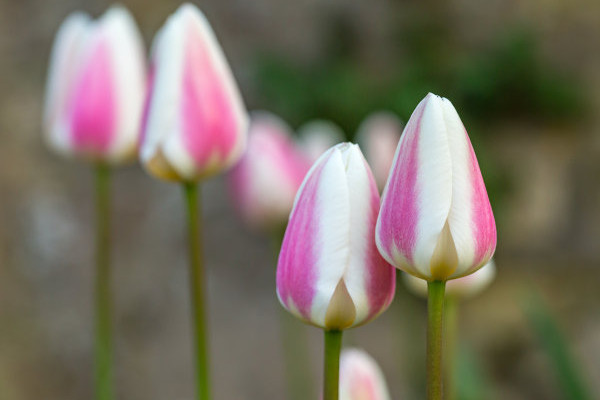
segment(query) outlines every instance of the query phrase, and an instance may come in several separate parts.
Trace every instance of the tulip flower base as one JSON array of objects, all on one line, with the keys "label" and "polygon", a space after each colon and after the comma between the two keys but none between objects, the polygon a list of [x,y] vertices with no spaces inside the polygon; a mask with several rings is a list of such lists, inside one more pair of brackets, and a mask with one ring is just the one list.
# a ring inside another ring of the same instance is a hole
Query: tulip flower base
[{"label": "tulip flower base", "polygon": [[432,281],[428,283],[428,317],[427,340],[427,400],[441,400],[443,396],[443,374],[444,370],[442,362],[443,340],[443,318],[445,289],[446,281]]},{"label": "tulip flower base", "polygon": [[342,342],[342,331],[336,330],[325,330],[324,355],[324,373],[323,400],[338,400],[339,396],[339,375],[340,357]]},{"label": "tulip flower base", "polygon": [[199,223],[199,186],[195,183],[183,183],[188,216],[189,263],[192,319],[194,328],[194,350],[196,366],[196,375],[197,395],[199,400],[207,400],[210,398],[209,375],[209,367],[206,324],[206,309],[204,288],[205,286],[205,275],[203,261],[203,253],[201,227]]},{"label": "tulip flower base", "polygon": [[106,164],[98,163],[95,168],[96,234],[96,250],[95,303],[95,382],[96,400],[109,400],[113,399],[112,378],[112,351],[111,326],[110,267],[109,263],[110,253],[110,170]]}]

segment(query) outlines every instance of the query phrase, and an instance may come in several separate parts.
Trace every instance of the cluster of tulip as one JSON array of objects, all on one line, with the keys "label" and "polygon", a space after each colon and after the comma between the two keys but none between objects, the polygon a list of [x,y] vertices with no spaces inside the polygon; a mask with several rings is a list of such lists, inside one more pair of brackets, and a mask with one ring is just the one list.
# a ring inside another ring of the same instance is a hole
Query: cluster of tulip
[{"label": "cluster of tulip", "polygon": [[97,167],[97,224],[96,343],[97,399],[111,399],[110,293],[108,259],[109,212],[108,175],[110,167],[138,158],[146,170],[155,177],[184,185],[189,219],[190,274],[199,399],[209,399],[209,370],[206,339],[203,272],[197,182],[232,168],[227,177],[238,211],[248,225],[278,237],[285,230],[277,263],[276,288],[280,303],[296,317],[325,331],[325,359],[323,399],[389,399],[382,373],[370,357],[358,350],[345,350],[340,358],[342,331],[372,321],[388,307],[394,297],[397,268],[407,273],[406,284],[429,297],[429,328],[427,342],[428,398],[442,398],[442,329],[445,286],[457,296],[475,292],[493,277],[493,265],[480,270],[492,257],[496,243],[495,222],[478,164],[467,134],[453,105],[446,99],[430,94],[415,109],[400,138],[401,125],[393,115],[377,113],[363,122],[356,137],[360,145],[340,142],[343,134],[331,123],[317,120],[301,128],[296,142],[290,129],[281,119],[265,111],[248,115],[234,79],[208,21],[194,5],[184,4],[170,17],[156,35],[147,68],[144,47],[132,16],[122,7],[112,7],[97,22],[78,12],[68,17],[57,34],[50,64],[44,120],[49,144],[62,153],[89,160]]}]

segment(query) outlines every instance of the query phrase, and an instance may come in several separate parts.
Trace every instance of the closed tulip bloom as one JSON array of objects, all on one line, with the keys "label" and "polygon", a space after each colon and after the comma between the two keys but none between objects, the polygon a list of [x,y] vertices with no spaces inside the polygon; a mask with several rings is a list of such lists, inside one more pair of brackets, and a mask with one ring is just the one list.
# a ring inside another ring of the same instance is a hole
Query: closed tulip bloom
[{"label": "closed tulip bloom", "polygon": [[[472,274],[459,278],[448,281],[446,285],[445,292],[446,296],[450,296],[463,299],[475,296],[490,286],[496,275],[496,267],[492,258],[488,263]],[[408,289],[416,295],[426,298],[428,293],[427,290],[427,281],[409,274],[403,274],[403,279]]]},{"label": "closed tulip bloom", "polygon": [[98,21],[92,21],[85,13],[73,13],[63,23],[56,36],[50,60],[45,101],[44,124],[47,141],[51,147],[63,154],[116,164],[135,159],[139,134],[139,125],[144,101],[146,76],[144,47],[134,20],[127,10],[121,7],[111,7]]},{"label": "closed tulip bloom", "polygon": [[149,173],[159,178],[174,181],[196,181],[214,175],[231,167],[241,156],[246,144],[247,116],[242,99],[231,71],[207,19],[194,5],[184,4],[169,18],[154,39],[151,58],[149,92],[146,106],[141,149],[141,161]]},{"label": "closed tulip bloom", "polygon": [[342,142],[344,139],[344,133],[335,123],[325,120],[314,120],[308,122],[301,126],[298,130],[299,141],[300,145],[309,158],[311,162],[315,162],[323,153],[335,145]]},{"label": "closed tulip bloom", "polygon": [[240,161],[233,167],[228,176],[228,181],[233,200],[243,219],[249,226],[262,230],[270,230],[284,227],[293,205],[297,191],[310,167],[309,160],[300,150],[293,139],[291,129],[279,117],[266,112],[252,113],[249,130],[247,149]]},{"label": "closed tulip bloom", "polygon": [[347,349],[342,352],[340,359],[340,381],[339,400],[391,400],[385,380],[384,375],[374,359],[370,355],[363,351],[358,349]]},{"label": "closed tulip bloom", "polygon": [[363,324],[371,320],[385,310],[393,298],[395,285],[395,271],[378,253],[375,244],[374,231],[379,205],[379,195],[373,176],[358,146],[350,143],[342,143],[332,148],[320,157],[308,173],[297,195],[289,220],[279,258],[277,272],[277,292],[281,303],[289,311],[305,321],[328,330],[339,330]]},{"label": "closed tulip bloom", "polygon": [[402,124],[395,114],[387,112],[379,112],[373,114],[366,118],[360,126],[357,133],[357,141],[361,147],[371,167],[377,183],[380,188],[384,187],[394,159],[395,151],[402,133]]},{"label": "closed tulip bloom", "polygon": [[428,281],[453,279],[472,273],[488,262],[494,252],[496,244],[496,228],[493,214],[475,154],[466,131],[455,109],[449,100],[430,94],[417,107],[410,119],[399,142],[394,161],[382,198],[381,212],[378,219],[376,233],[378,249],[386,260],[398,268]]}]

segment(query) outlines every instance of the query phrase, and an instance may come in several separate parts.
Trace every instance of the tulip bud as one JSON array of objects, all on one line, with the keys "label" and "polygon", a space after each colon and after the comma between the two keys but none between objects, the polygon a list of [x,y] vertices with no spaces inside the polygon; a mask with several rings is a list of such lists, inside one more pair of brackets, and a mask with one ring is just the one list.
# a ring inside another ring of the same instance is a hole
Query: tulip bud
[{"label": "tulip bud", "polygon": [[[496,266],[492,258],[488,263],[472,274],[459,278],[447,281],[445,292],[447,297],[464,298],[470,298],[480,293],[490,285],[496,276]],[[409,274],[403,274],[403,279],[408,289],[417,296],[427,298],[428,294],[427,281]]]},{"label": "tulip bud", "polygon": [[145,50],[134,20],[127,10],[121,7],[111,7],[98,21],[92,21],[84,13],[73,13],[63,23],[56,36],[51,56],[47,84],[44,115],[46,138],[51,147],[66,155],[73,155],[97,161],[103,161],[115,164],[135,159],[145,91]]},{"label": "tulip bud", "polygon": [[337,125],[330,121],[322,120],[316,120],[305,123],[298,129],[299,143],[309,158],[311,162],[315,162],[325,151],[344,140],[344,133]]},{"label": "tulip bud", "polygon": [[430,94],[417,106],[410,119],[399,142],[394,161],[382,198],[382,204],[376,230],[377,246],[384,258],[394,266],[428,281],[453,279],[472,273],[488,262],[494,252],[496,244],[496,231],[494,218],[477,160],[465,129],[455,109],[449,100]]},{"label": "tulip bud", "polygon": [[340,381],[339,400],[388,400],[391,398],[388,391],[384,376],[381,370],[374,359],[364,351],[357,349],[347,349],[342,352],[340,359]]},{"label": "tulip bud", "polygon": [[308,159],[298,148],[292,138],[292,131],[279,117],[266,112],[252,113],[249,130],[247,149],[240,161],[234,166],[228,176],[228,180],[232,197],[244,221],[251,227],[266,230],[270,230],[284,227],[293,205],[296,193],[310,167]]},{"label": "tulip bud", "polygon": [[151,75],[149,93],[146,105],[141,152],[141,161],[149,173],[159,178],[174,181],[194,181],[211,176],[229,168],[240,158],[246,145],[247,114],[235,81],[220,47],[208,22],[202,13],[193,5],[185,3],[171,16],[155,37],[151,59]]},{"label": "tulip bud", "polygon": [[393,298],[395,285],[395,271],[379,254],[375,246],[374,230],[379,206],[379,194],[371,172],[358,146],[350,143],[342,143],[330,149],[318,159],[305,178],[296,196],[279,257],[277,272],[277,291],[280,302],[290,312],[305,321],[328,330],[339,330],[363,324],[371,320],[387,308]]},{"label": "tulip bud", "polygon": [[402,124],[395,114],[384,112],[378,112],[367,117],[360,126],[357,133],[357,141],[364,153],[366,158],[370,165],[379,188],[383,188],[387,180],[394,159],[395,151],[402,133]]}]

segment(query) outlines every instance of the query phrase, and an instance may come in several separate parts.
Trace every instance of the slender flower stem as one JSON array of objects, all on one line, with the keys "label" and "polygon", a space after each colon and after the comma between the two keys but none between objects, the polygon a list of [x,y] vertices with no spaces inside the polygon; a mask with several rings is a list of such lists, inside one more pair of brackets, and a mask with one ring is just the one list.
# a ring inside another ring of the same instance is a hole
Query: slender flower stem
[{"label": "slender flower stem", "polygon": [[339,392],[339,368],[342,339],[342,331],[334,330],[325,330],[324,361],[324,385],[323,400],[338,400]]},{"label": "slender flower stem", "polygon": [[208,400],[210,396],[208,351],[207,342],[206,309],[204,288],[205,286],[205,276],[203,264],[203,254],[201,225],[199,217],[199,189],[197,184],[193,183],[185,183],[184,187],[188,216],[189,264],[190,268],[191,300],[192,317],[194,328],[197,398],[199,400]]},{"label": "slender flower stem", "polygon": [[95,289],[95,396],[96,400],[109,400],[113,399],[112,374],[112,351],[111,328],[111,308],[110,267],[109,263],[110,255],[110,169],[106,164],[98,163],[95,168],[96,243],[95,256],[96,266]]},{"label": "slender flower stem", "polygon": [[428,283],[428,319],[427,342],[427,400],[441,400],[443,395],[443,366],[442,361],[443,339],[443,315],[445,287],[445,281],[433,281]]},{"label": "slender flower stem", "polygon": [[457,364],[456,359],[457,355],[458,327],[458,317],[459,299],[454,296],[446,296],[444,310],[444,332],[445,352],[444,367],[445,371],[444,376],[444,382],[445,400],[455,400],[457,397],[457,385],[456,374]]}]

